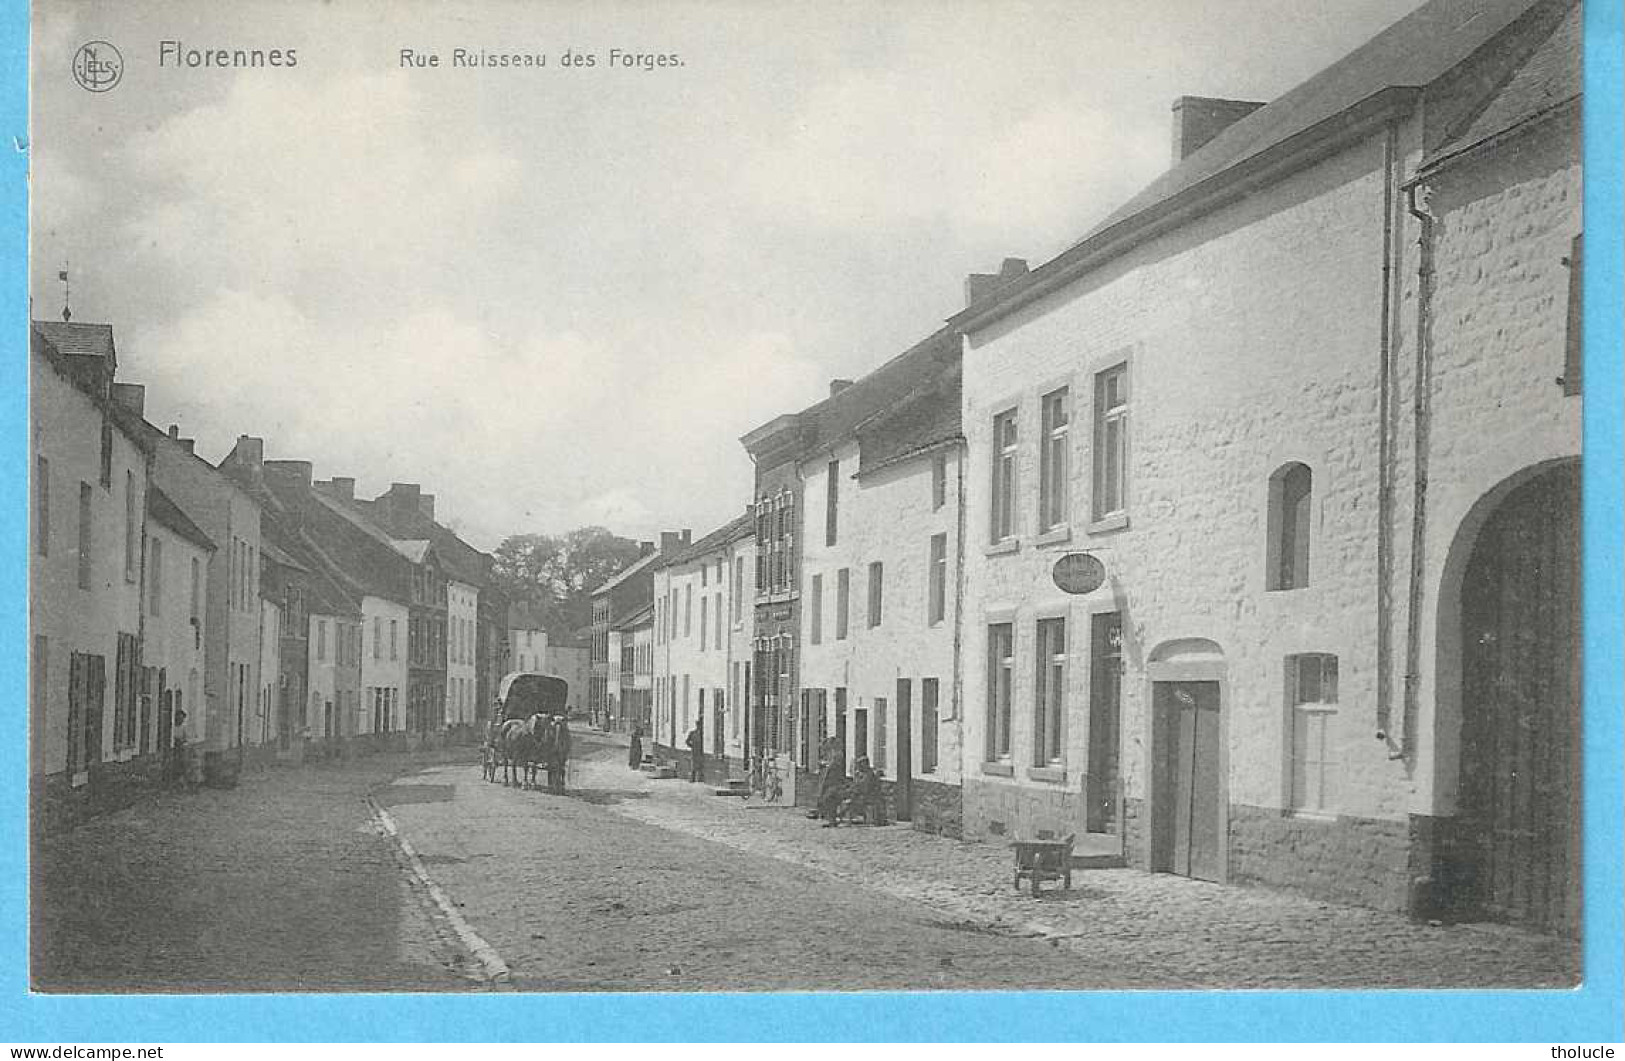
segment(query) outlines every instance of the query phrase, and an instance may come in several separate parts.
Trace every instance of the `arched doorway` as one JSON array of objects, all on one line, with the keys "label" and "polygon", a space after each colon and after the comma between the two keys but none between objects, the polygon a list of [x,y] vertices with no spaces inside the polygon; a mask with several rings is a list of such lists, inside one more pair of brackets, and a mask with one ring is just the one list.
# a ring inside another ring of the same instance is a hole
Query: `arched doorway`
[{"label": "arched doorway", "polygon": [[1548,468],[1510,490],[1485,519],[1473,546],[1461,583],[1461,753],[1457,809],[1460,828],[1448,900],[1461,913],[1577,935],[1580,915],[1580,677],[1579,466],[1571,462]]}]

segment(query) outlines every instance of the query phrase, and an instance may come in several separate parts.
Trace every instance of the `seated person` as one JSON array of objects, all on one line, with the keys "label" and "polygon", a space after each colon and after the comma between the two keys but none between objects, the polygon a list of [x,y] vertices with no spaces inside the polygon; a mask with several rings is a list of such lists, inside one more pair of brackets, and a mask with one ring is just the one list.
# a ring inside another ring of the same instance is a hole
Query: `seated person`
[{"label": "seated person", "polygon": [[879,774],[875,771],[866,756],[855,760],[852,780],[837,818],[863,816],[873,825],[887,825],[885,813],[885,799]]}]

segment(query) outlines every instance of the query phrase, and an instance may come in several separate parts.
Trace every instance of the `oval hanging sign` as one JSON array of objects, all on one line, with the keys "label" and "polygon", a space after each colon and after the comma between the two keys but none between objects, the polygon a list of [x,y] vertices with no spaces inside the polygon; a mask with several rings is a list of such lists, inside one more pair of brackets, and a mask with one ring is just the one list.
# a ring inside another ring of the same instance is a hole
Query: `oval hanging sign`
[{"label": "oval hanging sign", "polygon": [[1070,553],[1059,558],[1053,567],[1052,578],[1057,587],[1069,594],[1087,594],[1099,588],[1104,583],[1105,571],[1103,564],[1095,557],[1086,553]]}]

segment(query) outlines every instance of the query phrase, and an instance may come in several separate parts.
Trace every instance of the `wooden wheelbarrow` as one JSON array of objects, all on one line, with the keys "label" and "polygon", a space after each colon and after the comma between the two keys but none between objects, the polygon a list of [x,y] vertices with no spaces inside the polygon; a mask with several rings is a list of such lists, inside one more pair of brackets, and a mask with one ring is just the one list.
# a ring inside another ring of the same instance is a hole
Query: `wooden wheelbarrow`
[{"label": "wooden wheelbarrow", "polygon": [[1010,845],[1015,855],[1014,888],[1019,891],[1024,880],[1029,881],[1032,897],[1039,898],[1043,881],[1062,881],[1065,889],[1070,890],[1072,886],[1072,860],[1075,834],[1060,840],[1012,841]]}]

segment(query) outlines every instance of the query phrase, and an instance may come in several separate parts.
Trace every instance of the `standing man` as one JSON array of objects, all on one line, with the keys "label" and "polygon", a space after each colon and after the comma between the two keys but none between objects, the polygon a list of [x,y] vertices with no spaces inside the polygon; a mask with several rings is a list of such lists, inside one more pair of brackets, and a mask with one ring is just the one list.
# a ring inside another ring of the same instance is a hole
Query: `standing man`
[{"label": "standing man", "polygon": [[686,744],[691,753],[690,782],[704,782],[704,741],[703,737],[702,720],[697,719],[694,724],[686,739]]}]

